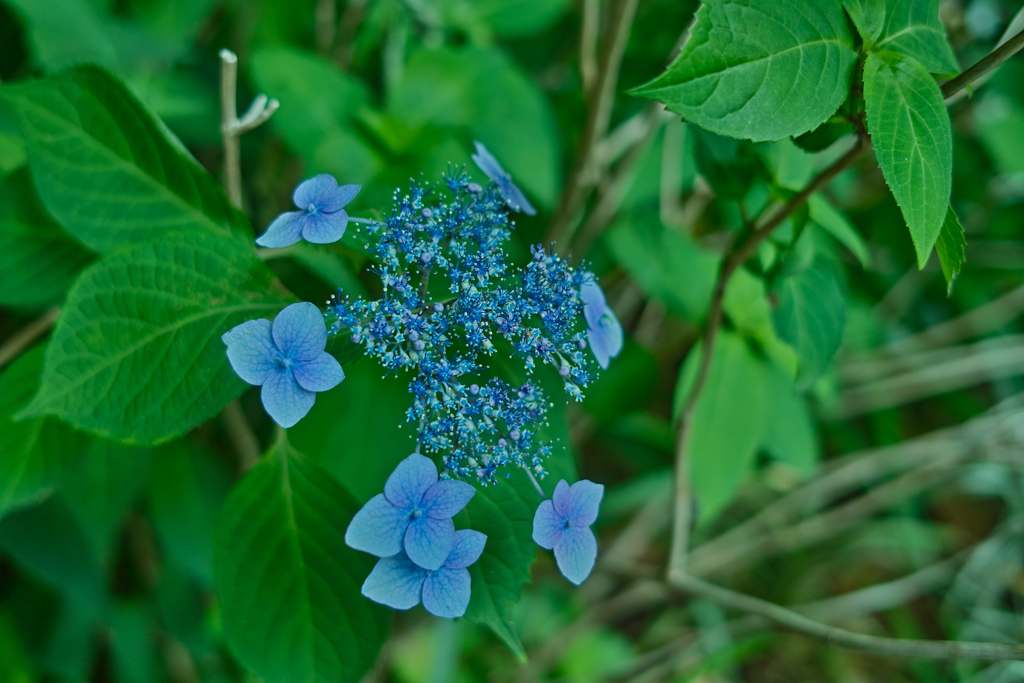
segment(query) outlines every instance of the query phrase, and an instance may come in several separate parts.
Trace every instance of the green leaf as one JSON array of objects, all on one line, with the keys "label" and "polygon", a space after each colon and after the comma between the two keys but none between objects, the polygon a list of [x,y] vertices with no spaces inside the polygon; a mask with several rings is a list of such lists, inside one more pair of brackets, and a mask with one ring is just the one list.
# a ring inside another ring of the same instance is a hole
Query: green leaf
[{"label": "green leaf", "polygon": [[10,5],[21,14],[29,27],[29,33],[36,59],[49,70],[55,70],[77,63],[87,62],[112,66],[117,62],[117,51],[92,3],[81,0],[7,0]]},{"label": "green leaf", "polygon": [[779,288],[777,308],[774,313],[774,320],[779,337],[790,344],[797,352],[799,360],[799,385],[803,388],[808,386],[824,372],[841,344],[846,321],[846,304],[832,267],[819,260],[811,267],[783,280]]},{"label": "green leaf", "polygon": [[246,387],[230,367],[220,335],[248,319],[273,316],[286,302],[265,265],[256,258],[253,248],[245,242],[218,235],[188,232],[155,242],[136,245],[108,256],[82,273],[69,295],[47,350],[41,390],[18,417],[54,414],[81,428],[130,443],[150,445],[169,440],[210,418]]},{"label": "green leaf", "polygon": [[0,281],[0,304],[10,306],[41,307],[60,302],[80,271],[95,258],[60,227],[46,211],[36,194],[27,168],[23,168],[0,182],[0,271],[5,275]]},{"label": "green leaf", "polygon": [[865,269],[870,266],[870,255],[863,239],[850,222],[820,193],[816,193],[809,198],[808,202],[810,219],[851,251]]},{"label": "green leaf", "polygon": [[486,22],[494,33],[502,37],[522,37],[534,35],[546,29],[564,13],[570,4],[569,0],[474,0],[470,3],[460,2],[447,2],[445,9],[453,22],[464,25],[468,14],[473,20]]},{"label": "green leaf", "polygon": [[59,488],[63,500],[84,531],[97,558],[102,566],[110,566],[115,543],[127,512],[138,499],[148,479],[151,454],[149,450],[127,446],[97,438],[88,438],[85,447],[76,457],[70,459],[61,472]]},{"label": "green leaf", "polygon": [[183,148],[116,78],[98,67],[84,66],[38,81],[0,91],[19,110],[34,182],[47,209],[68,231],[93,250],[105,253],[123,245],[153,239],[173,232],[192,231],[224,235],[252,235],[246,216],[233,208],[217,182],[184,152]]},{"label": "green leaf", "polygon": [[[696,496],[702,521],[707,522],[716,517],[736,493],[743,478],[753,465],[769,409],[766,399],[766,376],[764,363],[755,357],[741,338],[727,331],[717,334],[706,382],[695,406],[686,440],[690,471],[691,485]],[[693,388],[703,352],[699,347],[691,352],[681,371],[675,398],[677,413]]]},{"label": "green leaf", "polygon": [[885,24],[886,14],[885,0],[843,0],[843,5],[864,42],[866,47],[870,47],[880,36]]},{"label": "green leaf", "polygon": [[407,377],[398,377],[393,373],[382,379],[383,372],[373,359],[362,359],[344,366],[346,378],[336,390],[320,394],[308,415],[289,431],[289,441],[309,459],[330,472],[336,479],[345,483],[346,488],[361,504],[382,491],[387,478],[399,462],[413,452],[415,443],[412,427],[405,422],[405,412],[411,400]]},{"label": "green leaf", "polygon": [[92,615],[100,614],[106,603],[103,573],[87,538],[78,522],[59,496],[53,496],[36,506],[15,511],[0,520],[0,549],[30,571],[57,588],[81,609]]},{"label": "green leaf", "polygon": [[799,135],[817,127],[836,111],[849,94],[853,66],[856,60],[852,37],[840,4],[831,0],[808,0],[794,4],[763,0],[707,0],[697,12],[695,24],[678,57],[661,76],[632,92],[664,103],[668,109],[703,128],[727,136],[762,141]]},{"label": "green leaf", "polygon": [[878,50],[892,51],[914,58],[931,73],[946,75],[957,74],[959,70],[955,55],[946,37],[945,29],[939,18],[939,0],[885,0],[886,8],[885,24],[881,37],[875,46]]},{"label": "green leaf", "polygon": [[941,229],[949,202],[952,178],[952,139],[950,121],[940,89],[926,70],[917,61],[892,53],[870,53],[867,58],[864,71],[864,88],[868,126],[878,162],[908,226],[916,251],[919,267],[923,268]]},{"label": "green leaf", "polygon": [[44,348],[39,346],[19,358],[0,376],[0,451],[3,455],[0,459],[0,518],[13,509],[38,502],[51,494],[55,488],[62,468],[67,459],[77,452],[84,438],[65,423],[51,417],[39,417],[16,422],[12,420],[13,414],[25,406],[38,387],[43,364]]},{"label": "green leaf", "polygon": [[677,315],[692,320],[699,320],[705,315],[716,275],[717,257],[696,247],[680,230],[664,228],[655,222],[625,222],[612,229],[606,236],[607,244],[613,256],[630,274],[648,295],[664,304]]},{"label": "green leaf", "polygon": [[947,284],[947,294],[951,294],[954,282],[961,270],[966,259],[965,254],[966,241],[963,228],[951,205],[950,205],[940,233],[935,245],[940,262],[941,268]]},{"label": "green leaf", "polygon": [[762,157],[757,154],[755,146],[750,142],[717,135],[690,126],[695,142],[695,162],[700,173],[714,189],[716,196],[725,199],[739,201],[749,194],[753,183],[759,179],[767,179],[769,174]]},{"label": "green leaf", "polygon": [[[466,526],[486,534],[488,538],[482,557],[469,569],[472,579],[471,600],[465,616],[470,622],[489,627],[522,662],[527,659],[518,635],[518,629],[511,616],[513,608],[519,601],[522,585],[530,580],[530,565],[535,558],[536,546],[532,539],[532,527],[535,510],[542,500],[524,472],[515,470],[509,480],[499,480],[496,484],[486,487],[476,486],[477,492],[460,518],[467,520]],[[552,475],[545,480],[552,488],[557,482]]]},{"label": "green leaf", "polygon": [[230,487],[231,477],[216,455],[195,444],[179,440],[153,452],[150,486],[150,514],[165,554],[206,586],[213,586],[213,552],[215,523]]},{"label": "green leaf", "polygon": [[534,82],[500,52],[476,48],[447,49],[421,49],[414,54],[405,66],[400,80],[388,92],[388,112],[411,126],[464,127],[477,139],[486,145],[521,188],[537,199],[540,206],[550,206],[555,201],[560,183],[560,167],[561,143],[555,115],[550,103]]},{"label": "green leaf", "polygon": [[814,475],[819,459],[819,446],[816,432],[804,398],[795,392],[792,381],[779,369],[769,366],[766,370],[767,414],[762,437],[762,446],[774,459],[787,464],[805,476]]},{"label": "green leaf", "polygon": [[274,46],[255,50],[250,59],[251,76],[257,88],[280,101],[282,105],[271,120],[271,124],[292,148],[309,163],[308,173],[328,172],[333,174],[343,183],[363,183],[372,178],[384,165],[378,154],[354,131],[353,124],[357,112],[367,105],[368,95],[365,87],[356,79],[321,57],[285,46]]},{"label": "green leaf", "polygon": [[240,661],[259,677],[275,683],[314,682],[355,683],[370,669],[387,636],[389,611],[362,596],[359,589],[373,566],[374,558],[346,547],[343,534],[359,506],[349,493],[323,469],[306,460],[282,438],[262,463],[250,471],[227,499],[217,528],[215,551],[215,575],[223,616],[224,633]]}]

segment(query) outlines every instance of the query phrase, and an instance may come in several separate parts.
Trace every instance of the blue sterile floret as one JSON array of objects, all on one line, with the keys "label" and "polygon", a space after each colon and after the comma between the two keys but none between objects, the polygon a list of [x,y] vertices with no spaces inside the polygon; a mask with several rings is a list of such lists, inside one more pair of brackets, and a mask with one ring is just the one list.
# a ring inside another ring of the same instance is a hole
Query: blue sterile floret
[{"label": "blue sterile floret", "polygon": [[345,376],[339,362],[325,351],[327,336],[323,315],[317,307],[310,303],[297,303],[284,308],[272,322],[265,319],[250,320],[235,327],[221,337],[227,347],[227,356],[235,372],[245,381],[253,385],[262,385],[261,398],[267,412],[282,427],[291,427],[307,414],[315,403],[315,393],[329,390],[339,384]]},{"label": "blue sterile floret", "polygon": [[412,562],[427,570],[439,570],[446,559],[452,547],[455,531],[452,517],[465,507],[475,493],[475,489],[467,483],[453,480],[438,480],[437,468],[429,458],[419,454],[412,454],[398,465],[386,482],[384,492],[372,498],[354,517],[346,530],[345,541],[350,547],[382,558],[392,556],[404,551]]},{"label": "blue sterile floret", "polygon": [[531,216],[536,215],[536,211],[520,189],[512,182],[511,175],[507,173],[495,158],[481,142],[474,142],[476,152],[471,158],[476,164],[497,186],[504,200],[512,209]]},{"label": "blue sterile floret", "polygon": [[303,239],[312,243],[333,243],[342,238],[350,218],[344,208],[360,191],[361,185],[339,185],[334,177],[328,174],[320,174],[299,184],[293,194],[293,201],[299,210],[280,214],[256,241],[261,246],[274,248],[290,246]]},{"label": "blue sterile floret", "polygon": [[541,364],[551,365],[563,381],[567,394],[580,401],[583,389],[594,379],[594,365],[584,352],[587,346],[580,290],[587,278],[555,253],[533,246],[529,263],[519,268],[508,263],[503,247],[514,227],[502,187],[495,183],[480,188],[461,169],[444,176],[447,198],[434,199],[435,188],[414,180],[408,195],[396,195],[392,214],[367,226],[368,248],[375,260],[374,272],[381,278],[383,297],[375,301],[345,297],[340,291],[328,304],[332,334],[346,335],[388,370],[413,372],[410,388],[414,400],[407,414],[424,452],[443,454],[443,477],[471,477],[490,484],[504,465],[527,468],[543,476],[543,462],[551,447],[538,437],[550,401],[531,380],[517,386],[491,376],[487,358],[498,352],[520,358],[528,373]]},{"label": "blue sterile floret", "polygon": [[579,293],[585,305],[584,313],[587,324],[587,336],[592,351],[601,369],[607,369],[610,359],[617,356],[623,347],[623,328],[611,308],[607,305],[604,293],[592,274],[587,273],[588,278],[584,282]]},{"label": "blue sterile floret", "polygon": [[379,560],[362,586],[362,594],[374,601],[399,610],[410,609],[422,601],[425,609],[436,616],[448,618],[455,618],[463,616],[469,604],[471,593],[471,578],[467,568],[477,561],[484,549],[487,537],[482,533],[471,530],[460,530],[455,532],[453,543],[441,566],[435,570],[427,570],[417,565],[403,552]]},{"label": "blue sterile floret", "polygon": [[544,500],[536,510],[533,527],[533,540],[544,549],[553,549],[559,569],[568,580],[578,585],[588,577],[595,563],[597,552],[597,541],[590,527],[597,518],[604,487],[587,480],[581,480],[570,486],[564,479],[557,484],[551,500]]}]

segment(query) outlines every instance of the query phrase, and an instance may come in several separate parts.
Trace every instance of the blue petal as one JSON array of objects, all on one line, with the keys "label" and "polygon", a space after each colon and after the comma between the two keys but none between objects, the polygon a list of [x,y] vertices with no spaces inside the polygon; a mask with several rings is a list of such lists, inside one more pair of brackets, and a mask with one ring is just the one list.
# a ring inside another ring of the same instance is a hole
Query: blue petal
[{"label": "blue petal", "polygon": [[274,341],[284,357],[293,361],[305,361],[317,359],[322,355],[326,346],[327,334],[323,315],[313,303],[303,302],[290,305],[283,309],[274,320],[272,331]]},{"label": "blue petal", "polygon": [[301,211],[293,211],[280,214],[270,225],[264,234],[255,240],[262,247],[275,248],[287,247],[300,241],[306,218],[306,214]]},{"label": "blue petal", "polygon": [[360,191],[362,185],[354,184],[341,185],[334,193],[335,201],[344,206],[351,202]]},{"label": "blue petal", "polygon": [[571,503],[567,516],[574,526],[589,526],[596,521],[604,491],[604,486],[587,480],[581,480],[570,486],[570,495]]},{"label": "blue petal", "polygon": [[379,560],[363,584],[361,591],[364,596],[376,602],[398,610],[410,609],[420,602],[426,571],[412,563],[403,552],[397,555]]},{"label": "blue petal", "polygon": [[410,522],[404,538],[404,550],[412,561],[419,566],[429,570],[437,570],[442,566],[452,550],[455,532],[453,520],[449,519],[436,519],[423,516]]},{"label": "blue petal", "polygon": [[332,355],[322,351],[320,356],[312,360],[304,361],[297,361],[293,364],[292,369],[296,379],[301,386],[310,391],[319,392],[326,391],[335,387],[346,377],[339,362]]},{"label": "blue petal", "polygon": [[498,183],[505,201],[515,210],[530,216],[536,215],[536,210],[528,200],[522,191],[512,182],[510,178],[507,178],[505,183]]},{"label": "blue petal", "polygon": [[403,538],[410,521],[408,511],[392,506],[383,494],[379,494],[370,499],[365,506],[358,511],[351,521],[345,533],[345,543],[354,549],[380,557],[387,557],[398,554],[402,549]]},{"label": "blue petal", "polygon": [[453,569],[466,568],[478,560],[484,549],[488,537],[484,534],[474,530],[464,529],[455,532],[451,551],[445,561],[443,567]]},{"label": "blue petal", "polygon": [[496,182],[500,179],[508,175],[494,157],[481,142],[475,140],[474,144],[477,152],[470,157],[484,173],[492,180]]},{"label": "blue petal", "polygon": [[541,547],[549,550],[554,548],[562,535],[565,520],[555,510],[552,501],[544,499],[536,510],[533,525],[533,540]]},{"label": "blue petal", "polygon": [[348,215],[343,209],[332,212],[319,212],[309,215],[302,231],[302,236],[308,243],[325,244],[337,242],[342,238],[346,230],[348,221]]},{"label": "blue petal", "polygon": [[568,482],[563,479],[558,482],[552,496],[552,501],[555,513],[564,521],[570,519],[569,514],[572,508],[572,499]]},{"label": "blue petal", "polygon": [[316,210],[336,211],[342,207],[334,205],[334,196],[338,187],[336,179],[329,174],[320,174],[312,178],[305,180],[296,187],[293,193],[293,201],[296,207],[305,212],[309,210],[311,203]]},{"label": "blue petal", "polygon": [[623,347],[623,331],[620,323],[610,309],[606,309],[606,312],[595,327],[588,327],[588,342],[597,362],[602,369],[607,369],[610,359],[618,355]]},{"label": "blue petal", "polygon": [[597,544],[595,536],[589,527],[580,527],[574,526],[566,529],[554,548],[555,557],[560,571],[568,580],[577,585],[581,584],[589,575],[595,563],[597,552]]},{"label": "blue petal", "polygon": [[315,393],[303,389],[296,381],[291,370],[279,368],[272,373],[264,384],[261,393],[262,402],[267,413],[282,427],[290,428],[306,415],[315,403]]},{"label": "blue petal", "polygon": [[585,273],[587,278],[580,287],[580,296],[584,304],[584,314],[588,327],[596,327],[607,309],[606,299],[603,290],[597,282],[592,273]]},{"label": "blue petal", "polygon": [[425,515],[438,519],[451,518],[466,506],[475,493],[475,489],[469,483],[453,480],[442,480],[432,485],[425,493],[419,506]]},{"label": "blue petal", "polygon": [[422,593],[423,604],[425,609],[436,616],[444,618],[455,618],[463,616],[468,606],[471,595],[471,578],[467,569],[449,569],[445,568],[428,574],[423,584]]},{"label": "blue petal", "polygon": [[410,509],[418,507],[425,493],[438,480],[436,467],[430,459],[422,455],[414,453],[401,461],[386,481],[384,492],[390,502],[399,507]]},{"label": "blue petal", "polygon": [[262,385],[277,367],[276,358],[279,352],[274,344],[271,333],[272,322],[265,319],[249,320],[235,327],[224,334],[221,339],[227,346],[227,356],[232,367],[242,380],[253,385]]}]

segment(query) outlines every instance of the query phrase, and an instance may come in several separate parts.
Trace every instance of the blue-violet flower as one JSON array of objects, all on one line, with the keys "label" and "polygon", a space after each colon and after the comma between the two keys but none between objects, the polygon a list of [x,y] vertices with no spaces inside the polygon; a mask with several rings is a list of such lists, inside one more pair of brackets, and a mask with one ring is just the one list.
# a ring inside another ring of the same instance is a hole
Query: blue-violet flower
[{"label": "blue-violet flower", "polygon": [[375,602],[400,610],[407,610],[422,602],[426,610],[438,617],[453,618],[461,617],[467,609],[471,594],[471,579],[468,569],[482,554],[487,538],[485,534],[471,530],[458,530],[455,534],[451,549],[438,569],[433,571],[424,569],[412,561],[404,552],[379,560],[362,586],[362,594]]},{"label": "blue-violet flower", "polygon": [[579,585],[588,577],[595,563],[597,552],[596,538],[590,528],[596,519],[605,486],[586,480],[578,481],[570,487],[564,479],[557,484],[551,500],[544,500],[536,510],[533,527],[533,540],[544,549],[553,549],[558,566],[563,575],[573,583]]},{"label": "blue-violet flower", "polygon": [[335,178],[328,174],[320,174],[299,184],[293,194],[293,202],[300,210],[280,214],[256,241],[261,246],[274,248],[290,246],[303,239],[312,243],[332,243],[340,240],[346,229],[349,218],[344,208],[360,191],[361,185],[344,185],[339,187]]},{"label": "blue-violet flower", "polygon": [[486,148],[483,144],[478,142],[474,142],[477,152],[471,157],[477,165],[492,181],[496,183],[502,196],[507,204],[514,210],[532,216],[536,215],[536,210],[517,186],[512,182],[511,175],[506,172],[495,158]]},{"label": "blue-violet flower", "polygon": [[272,322],[265,319],[249,320],[224,333],[222,340],[227,346],[227,356],[235,372],[245,381],[253,385],[262,385],[261,398],[266,411],[282,427],[291,427],[307,414],[315,402],[315,393],[329,390],[339,384],[345,376],[339,362],[325,351],[327,335],[323,314],[312,303],[297,303],[284,308]]},{"label": "blue-violet flower", "polygon": [[353,518],[346,532],[345,541],[352,548],[381,557],[389,557],[404,552],[410,560],[423,569],[439,570],[448,557],[456,534],[452,517],[465,507],[475,493],[475,489],[467,483],[454,480],[439,480],[436,467],[430,459],[420,454],[412,454],[401,462],[387,480],[383,494],[373,497]]},{"label": "blue-violet flower", "polygon": [[587,324],[588,343],[601,369],[607,369],[610,359],[617,356],[623,347],[623,328],[611,308],[607,306],[603,291],[592,274],[588,273],[588,277],[580,287],[580,296],[584,303],[584,314]]}]

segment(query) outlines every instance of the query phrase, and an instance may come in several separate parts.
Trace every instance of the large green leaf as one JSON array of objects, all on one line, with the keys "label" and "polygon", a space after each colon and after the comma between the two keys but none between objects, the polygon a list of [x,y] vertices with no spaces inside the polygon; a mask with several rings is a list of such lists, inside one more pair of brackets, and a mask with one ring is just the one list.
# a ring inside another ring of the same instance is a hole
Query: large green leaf
[{"label": "large green leaf", "polygon": [[220,187],[117,79],[98,67],[84,66],[63,72],[57,76],[0,91],[19,111],[35,185],[48,210],[67,230],[92,249],[105,253],[125,244],[144,241],[174,232],[191,231],[228,235],[231,231],[252,235],[246,216],[233,208]]},{"label": "large green leaf", "polygon": [[44,349],[40,346],[30,351],[13,363],[0,377],[0,476],[0,518],[14,508],[37,502],[50,495],[55,488],[62,468],[67,459],[75,454],[81,445],[84,435],[77,434],[70,426],[54,418],[43,416],[16,422],[12,420],[12,415],[25,406],[38,389],[43,363]]},{"label": "large green leaf", "polygon": [[886,14],[885,0],[843,0],[843,5],[859,33],[866,46],[871,46],[880,36],[885,24]]},{"label": "large green leaf", "polygon": [[805,476],[811,476],[817,467],[819,456],[819,448],[817,436],[805,399],[796,393],[792,382],[784,373],[775,367],[767,366],[765,370],[767,398],[767,412],[761,445],[774,459],[787,464]]},{"label": "large green leaf", "polygon": [[615,260],[623,266],[648,295],[664,304],[677,315],[692,320],[700,320],[705,314],[714,283],[717,258],[697,247],[679,230],[667,229],[655,222],[623,222],[607,234],[607,244]]},{"label": "large green leaf", "polygon": [[138,499],[148,479],[151,452],[147,449],[127,446],[102,439],[87,437],[88,441],[81,453],[67,462],[61,473],[59,488],[63,500],[84,531],[97,558],[102,565],[109,566],[116,541],[127,512]]},{"label": "large green leaf", "polygon": [[[536,547],[532,539],[533,516],[542,499],[525,474],[518,470],[513,472],[511,478],[486,487],[477,486],[477,492],[461,517],[466,520],[468,527],[486,534],[488,538],[482,557],[470,568],[472,579],[471,599],[465,618],[475,623],[489,627],[521,661],[527,658],[518,634],[518,629],[512,618],[512,609],[519,601],[522,585],[530,580],[530,566],[536,554]],[[555,477],[547,477],[553,487]]]},{"label": "large green leaf", "polygon": [[194,443],[179,439],[153,452],[149,499],[151,517],[164,553],[206,586],[213,586],[213,552],[215,523],[228,492],[231,480],[230,475],[217,456]]},{"label": "large green leaf", "polygon": [[241,662],[261,678],[275,683],[358,682],[372,665],[387,636],[389,612],[361,595],[360,587],[373,566],[374,558],[346,547],[343,534],[359,506],[350,494],[323,469],[305,459],[282,439],[264,461],[248,473],[227,499],[217,529],[215,551],[216,582],[222,610],[225,635]]},{"label": "large green leaf", "polygon": [[809,268],[783,280],[779,288],[777,307],[773,315],[778,335],[796,350],[798,355],[800,386],[806,387],[824,372],[841,344],[846,321],[846,304],[832,267],[824,262],[818,261]]},{"label": "large green leaf", "polygon": [[327,60],[286,46],[274,46],[256,50],[251,56],[250,67],[254,83],[262,91],[281,101],[281,107],[271,120],[273,126],[293,149],[307,161],[309,173],[327,172],[336,175],[341,183],[362,183],[371,179],[384,164],[379,155],[354,131],[353,120],[357,112],[367,104],[368,95],[364,86],[352,76],[341,71]]},{"label": "large green leaf", "polygon": [[95,258],[60,227],[46,211],[36,194],[27,168],[23,168],[0,182],[0,271],[5,275],[0,280],[0,305],[38,307],[60,302],[79,272]]},{"label": "large green leaf", "polygon": [[721,135],[763,141],[799,135],[817,127],[837,110],[849,93],[853,66],[856,60],[852,36],[840,4],[832,0],[807,0],[797,3],[784,3],[773,0],[707,0],[698,11],[690,36],[679,55],[664,74],[633,92],[664,103],[667,108],[693,123]]},{"label": "large green leaf", "polygon": [[251,318],[272,317],[287,300],[275,287],[273,277],[248,243],[218,235],[188,232],[121,250],[87,269],[72,288],[47,350],[41,390],[19,416],[57,415],[81,428],[130,443],[153,444],[170,439],[207,420],[241,392],[245,386],[230,367],[220,337],[225,331]]},{"label": "large green leaf", "polygon": [[536,197],[542,207],[554,203],[560,181],[560,137],[553,110],[539,88],[502,54],[493,50],[467,48],[462,50],[444,49],[423,49],[415,53],[405,66],[401,78],[388,93],[388,109],[395,118],[411,126],[436,126],[464,128],[488,147],[521,188]]},{"label": "large green leaf", "polygon": [[[764,363],[755,357],[741,338],[724,330],[716,336],[714,351],[703,390],[695,406],[686,440],[691,482],[698,504],[702,521],[711,521],[734,496],[743,478],[751,469],[762,435],[769,408],[766,398],[766,369]],[[690,354],[681,371],[675,399],[677,412],[693,388],[703,352],[700,348]]]},{"label": "large green leaf", "polygon": [[959,274],[966,259],[965,254],[966,240],[963,227],[950,204],[940,233],[935,245],[943,274],[947,284],[947,293],[951,293],[955,279]]},{"label": "large green leaf", "polygon": [[922,64],[929,72],[947,75],[956,74],[959,70],[955,55],[946,37],[945,29],[939,18],[939,0],[885,0],[886,10],[884,27],[876,45],[877,49],[896,52],[912,57]]},{"label": "large green leaf", "polygon": [[941,229],[949,203],[952,178],[952,139],[950,121],[941,92],[932,77],[917,61],[889,52],[868,54],[864,70],[864,88],[868,126],[879,165],[908,225],[915,248],[919,266],[923,268]]}]

